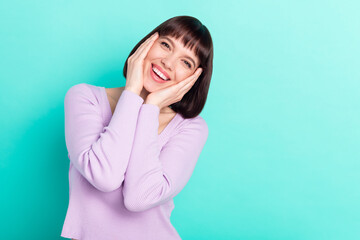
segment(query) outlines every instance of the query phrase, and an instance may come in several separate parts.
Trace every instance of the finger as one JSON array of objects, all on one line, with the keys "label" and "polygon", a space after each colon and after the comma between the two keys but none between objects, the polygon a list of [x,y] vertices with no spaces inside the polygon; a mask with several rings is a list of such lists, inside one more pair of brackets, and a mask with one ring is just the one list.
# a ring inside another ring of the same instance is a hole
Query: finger
[{"label": "finger", "polygon": [[155,38],[156,34],[153,35],[144,41],[138,48],[132,56],[133,59],[137,59],[139,58],[141,54],[144,50],[152,41]]},{"label": "finger", "polygon": [[143,42],[139,47],[134,54],[134,58],[145,58],[146,55],[153,44],[153,42],[157,39],[159,35],[158,32],[157,32]]},{"label": "finger", "polygon": [[201,74],[202,72],[202,68],[198,68],[196,72],[195,70],[195,73],[183,81],[179,83],[179,91],[188,91],[191,87],[196,81]]},{"label": "finger", "polygon": [[193,74],[183,81],[181,82],[184,82],[184,86],[185,85],[189,83],[195,82],[201,74],[202,72],[202,68],[198,68]]},{"label": "finger", "polygon": [[195,83],[197,79],[198,78],[196,78],[192,80],[186,84],[185,85],[183,88],[183,89],[185,92],[185,93],[191,89],[191,88]]}]

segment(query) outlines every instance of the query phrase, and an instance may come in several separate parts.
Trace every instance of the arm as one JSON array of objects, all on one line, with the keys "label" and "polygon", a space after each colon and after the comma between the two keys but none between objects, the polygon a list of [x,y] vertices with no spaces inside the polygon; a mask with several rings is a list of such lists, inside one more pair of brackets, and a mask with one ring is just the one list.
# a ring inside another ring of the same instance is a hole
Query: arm
[{"label": "arm", "polygon": [[90,88],[85,83],[72,86],[66,93],[64,102],[65,118],[65,138],[70,160],[83,177],[87,179],[90,183],[100,191],[109,192],[114,190],[121,186],[124,179],[124,175],[130,156],[139,110],[143,102],[142,98],[136,94],[130,91],[124,90],[121,95],[118,101],[112,118],[108,125],[104,127],[101,110],[98,104],[98,101]]},{"label": "arm", "polygon": [[203,148],[208,136],[208,128],[206,122],[201,118],[195,118],[190,120],[176,135],[172,136],[160,151],[158,144],[159,113],[160,109],[157,105],[149,104],[143,104],[140,110],[132,151],[128,167],[125,176],[123,192],[125,205],[128,210],[136,212],[143,211],[162,204],[166,202],[178,194],[184,187],[190,178],[194,169],[199,156]]}]

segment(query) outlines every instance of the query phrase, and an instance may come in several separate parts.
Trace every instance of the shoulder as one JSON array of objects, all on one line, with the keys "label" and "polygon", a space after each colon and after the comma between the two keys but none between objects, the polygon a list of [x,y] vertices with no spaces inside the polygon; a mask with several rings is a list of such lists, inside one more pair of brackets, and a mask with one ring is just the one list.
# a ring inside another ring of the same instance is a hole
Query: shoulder
[{"label": "shoulder", "polygon": [[95,88],[97,88],[97,86],[92,85],[85,83],[81,83],[74,85],[69,88],[66,93],[66,95],[74,94],[79,93],[77,94],[85,93],[85,94],[90,92]]},{"label": "shoulder", "polygon": [[195,136],[200,136],[204,138],[206,140],[208,136],[209,132],[208,124],[207,123],[204,118],[199,115],[193,118],[185,119],[184,119],[182,123],[182,124],[179,125],[179,132],[187,132],[188,134],[192,134]]},{"label": "shoulder", "polygon": [[168,147],[173,147],[179,149],[179,150],[184,149],[188,152],[192,154],[196,152],[200,153],[207,141],[209,133],[208,126],[205,120],[200,116],[195,116],[197,117],[184,119],[176,126],[176,130],[174,130],[166,143],[162,149],[166,149]]},{"label": "shoulder", "polygon": [[98,104],[99,102],[101,92],[100,91],[100,87],[93,85],[85,83],[80,83],[75,85],[74,85],[68,89],[65,95],[65,101],[70,101],[70,99],[82,99],[87,101],[93,104]]},{"label": "shoulder", "polygon": [[190,123],[188,124],[197,125],[199,127],[208,129],[208,127],[207,123],[203,117],[199,115],[195,117],[190,119],[189,120]]}]

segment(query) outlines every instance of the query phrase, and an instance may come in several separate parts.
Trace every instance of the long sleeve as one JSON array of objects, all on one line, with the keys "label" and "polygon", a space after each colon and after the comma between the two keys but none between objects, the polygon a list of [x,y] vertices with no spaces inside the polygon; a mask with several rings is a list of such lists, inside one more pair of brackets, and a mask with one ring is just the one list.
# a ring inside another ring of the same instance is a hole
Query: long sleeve
[{"label": "long sleeve", "polygon": [[133,141],[140,108],[144,100],[139,95],[127,90],[123,91],[118,101],[113,115],[107,127],[105,125],[102,116],[102,112],[97,98],[90,87],[84,83],[72,86],[67,92],[64,100],[65,122],[65,138],[69,156],[71,162],[84,178],[100,191],[107,192],[113,191],[121,186],[130,156]]},{"label": "long sleeve", "polygon": [[161,150],[159,150],[158,138],[159,116],[160,110],[158,106],[151,104],[143,104],[140,109],[133,147],[125,177],[123,191],[125,207],[130,211],[137,212],[143,211],[162,204],[176,196],[184,187],[192,175],[194,168],[207,139],[208,135],[208,127],[204,119],[200,117],[196,117],[192,119],[180,129],[178,133],[171,137]]}]

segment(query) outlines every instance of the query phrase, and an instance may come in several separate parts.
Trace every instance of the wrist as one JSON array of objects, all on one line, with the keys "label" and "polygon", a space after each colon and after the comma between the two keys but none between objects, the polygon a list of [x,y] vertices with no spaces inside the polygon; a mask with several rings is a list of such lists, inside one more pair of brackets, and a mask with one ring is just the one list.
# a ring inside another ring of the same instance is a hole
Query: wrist
[{"label": "wrist", "polygon": [[132,92],[140,96],[140,92],[133,88],[126,86],[125,86],[124,90],[127,90]]},{"label": "wrist", "polygon": [[146,99],[143,104],[151,104],[156,106],[159,107],[160,110],[161,108],[158,103],[157,105],[156,103],[151,101],[147,99]]}]

